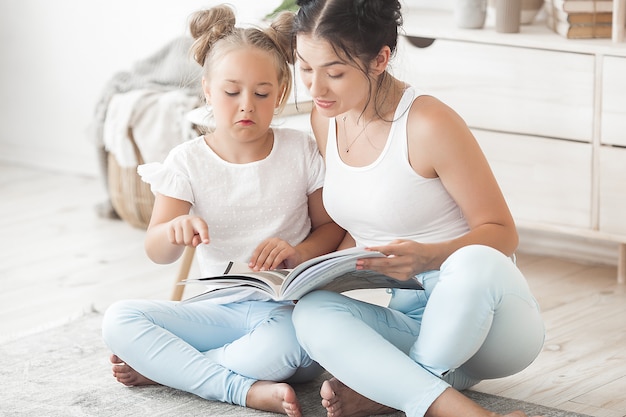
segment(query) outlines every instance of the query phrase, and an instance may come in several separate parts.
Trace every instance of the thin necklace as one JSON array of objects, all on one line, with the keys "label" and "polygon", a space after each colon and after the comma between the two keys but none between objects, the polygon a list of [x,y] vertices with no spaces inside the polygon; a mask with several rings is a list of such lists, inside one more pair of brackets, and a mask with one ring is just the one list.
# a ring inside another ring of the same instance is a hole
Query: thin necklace
[{"label": "thin necklace", "polygon": [[[347,141],[348,135],[347,137],[346,120],[346,116],[343,116],[342,118],[344,134],[346,141],[345,153],[349,153],[350,148],[354,145],[357,140],[366,130],[366,129],[371,121],[370,121],[364,125],[363,129],[358,133],[352,141],[352,142],[348,144]],[[369,142],[369,137],[368,140]]]}]

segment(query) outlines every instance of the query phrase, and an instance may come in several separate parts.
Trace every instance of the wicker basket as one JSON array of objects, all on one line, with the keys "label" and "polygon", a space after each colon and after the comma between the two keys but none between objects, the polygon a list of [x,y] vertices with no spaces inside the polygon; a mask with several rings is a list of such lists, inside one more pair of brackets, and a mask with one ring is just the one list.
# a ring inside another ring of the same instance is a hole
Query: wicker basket
[{"label": "wicker basket", "polygon": [[[150,189],[150,185],[142,181],[137,172],[137,167],[121,167],[113,154],[109,153],[107,162],[109,195],[113,206],[120,218],[135,227],[146,229],[149,223],[154,203],[154,196]],[[132,135],[132,130],[129,129],[128,136],[132,143],[138,161],[138,165],[143,164],[144,161]]]}]

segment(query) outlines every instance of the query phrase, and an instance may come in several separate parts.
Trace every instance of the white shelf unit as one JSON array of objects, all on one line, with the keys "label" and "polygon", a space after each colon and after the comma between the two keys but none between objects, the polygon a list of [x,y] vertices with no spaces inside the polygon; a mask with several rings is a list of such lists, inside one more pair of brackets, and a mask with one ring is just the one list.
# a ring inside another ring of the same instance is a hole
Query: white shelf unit
[{"label": "white shelf unit", "polygon": [[454,26],[451,12],[409,9],[404,16],[404,35],[399,46],[394,71],[401,78],[441,99],[461,114],[472,130],[488,158],[518,225],[523,228],[618,243],[618,281],[626,284],[626,44],[614,42],[610,39],[568,40],[550,31],[542,22],[523,26],[519,34],[498,34],[489,26],[479,30],[459,29]]}]

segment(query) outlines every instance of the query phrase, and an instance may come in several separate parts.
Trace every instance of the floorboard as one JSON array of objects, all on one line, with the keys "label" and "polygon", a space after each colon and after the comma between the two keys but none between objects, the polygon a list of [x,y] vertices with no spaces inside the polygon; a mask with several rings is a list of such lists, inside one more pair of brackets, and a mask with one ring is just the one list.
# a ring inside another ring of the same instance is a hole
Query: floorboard
[{"label": "floorboard", "polygon": [[[0,321],[0,342],[60,323],[91,309],[102,311],[115,300],[125,298],[169,298],[179,265],[157,265],[148,260],[143,249],[144,232],[121,221],[98,218],[94,207],[106,197],[99,179],[36,170],[4,163],[0,165]],[[546,344],[538,359],[525,370],[511,377],[481,382],[474,389],[600,417],[626,417],[626,286],[615,282],[616,268],[611,266],[579,264],[569,260],[519,253],[518,262],[539,302],[547,328]],[[386,303],[387,295],[382,291],[355,291],[354,296],[375,303]],[[190,275],[198,274],[195,265]],[[195,291],[187,290],[186,297]]]}]

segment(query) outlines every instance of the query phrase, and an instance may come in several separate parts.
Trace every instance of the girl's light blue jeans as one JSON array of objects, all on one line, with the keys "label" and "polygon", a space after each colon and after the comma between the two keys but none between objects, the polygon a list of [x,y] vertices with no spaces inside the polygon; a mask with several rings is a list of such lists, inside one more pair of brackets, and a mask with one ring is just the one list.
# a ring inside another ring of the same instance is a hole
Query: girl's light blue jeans
[{"label": "girl's light blue jeans", "polygon": [[292,322],[293,305],[272,302],[252,301],[220,305],[205,301],[184,304],[168,301],[127,300],[116,302],[108,308],[103,319],[102,330],[103,338],[113,353],[142,375],[160,384],[193,393],[203,398],[245,406],[247,393],[251,385],[258,380],[301,382],[315,378],[323,371],[305,352],[297,342]]},{"label": "girl's light blue jeans", "polygon": [[543,345],[545,331],[538,304],[532,295],[525,279],[511,259],[491,247],[472,245],[458,250],[445,261],[440,270],[417,275],[425,291],[395,290],[388,308],[361,302],[339,294],[321,291],[308,294],[296,304],[293,317],[298,339],[310,356],[346,385],[374,401],[405,412],[408,417],[423,416],[438,396],[450,386],[463,390],[483,380],[511,375],[527,367],[538,355]]}]

